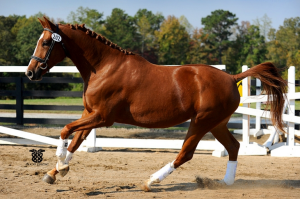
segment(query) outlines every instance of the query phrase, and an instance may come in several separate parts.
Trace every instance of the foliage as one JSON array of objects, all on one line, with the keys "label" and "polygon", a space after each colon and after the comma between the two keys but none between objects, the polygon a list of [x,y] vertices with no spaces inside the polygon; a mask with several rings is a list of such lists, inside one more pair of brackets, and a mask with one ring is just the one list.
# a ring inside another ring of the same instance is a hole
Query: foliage
[{"label": "foliage", "polygon": [[257,65],[265,61],[266,59],[266,55],[267,51],[265,43],[265,39],[264,36],[260,35],[259,27],[252,25],[251,25],[248,31],[248,33],[245,37],[245,40],[243,48],[241,54],[243,58],[244,56],[244,61],[242,58],[240,61],[240,65],[247,65],[250,67]]},{"label": "foliage", "polygon": [[201,21],[202,25],[204,25],[204,29],[203,30],[205,34],[209,34],[205,42],[205,44],[210,48],[206,48],[205,51],[209,57],[210,54],[213,54],[217,59],[218,57],[219,64],[222,64],[222,58],[223,52],[229,48],[231,42],[229,41],[229,37],[230,37],[232,33],[229,29],[234,25],[236,25],[236,21],[239,19],[234,16],[236,15],[228,11],[220,10],[216,10],[212,12],[211,13],[211,14],[206,17],[202,18]]},{"label": "foliage", "polygon": [[176,17],[172,16],[168,16],[168,17],[162,24],[160,30],[155,32],[155,34],[157,38],[157,42],[159,46],[158,55],[159,53],[159,64],[176,65],[178,65],[185,64],[187,60],[187,54],[189,47],[189,35],[184,26],[181,25]]},{"label": "foliage", "polygon": [[136,52],[149,61],[153,63],[157,63],[158,61],[158,56],[156,52],[157,47],[155,42],[156,38],[154,33],[160,29],[160,26],[164,19],[164,18],[160,13],[154,14],[146,9],[139,9],[133,18],[135,25],[137,28],[137,32],[139,35],[138,47],[136,50]]},{"label": "foliage", "polygon": [[264,35],[265,41],[267,41],[268,35],[269,32],[272,27],[271,25],[272,23],[271,19],[265,14],[264,15],[262,18],[257,18],[254,20],[253,21],[253,25],[258,26],[260,30],[260,33],[263,37]]},{"label": "foliage", "polygon": [[138,23],[139,19],[143,18],[141,17],[146,17],[150,25],[150,29],[149,30],[152,35],[153,35],[155,31],[159,30],[162,22],[163,22],[164,18],[164,16],[160,13],[154,14],[146,9],[139,9],[135,15],[134,15],[133,19],[136,25]]},{"label": "foliage", "polygon": [[153,38],[150,32],[151,25],[150,24],[146,16],[144,14],[137,22],[138,29],[139,33],[141,36],[141,47],[141,56],[144,57],[144,51],[146,50],[145,47],[148,47],[149,44],[151,44],[151,40],[153,40]]},{"label": "foliage", "polygon": [[1,45],[0,52],[0,65],[14,65],[16,62],[16,60],[14,56],[13,55],[13,44],[16,38],[17,32],[12,32],[12,29],[20,18],[25,18],[25,16],[21,16],[13,15],[12,16],[4,17],[5,16],[0,16],[0,47]]},{"label": "foliage", "polygon": [[189,46],[188,55],[188,59],[190,64],[200,64],[198,63],[205,64],[209,64],[213,62],[211,59],[211,55],[208,55],[207,57],[207,53],[203,53],[207,47],[204,44],[206,40],[208,35],[203,33],[203,29],[201,29],[196,28],[193,32],[191,38]]},{"label": "foliage", "polygon": [[106,20],[104,24],[104,29],[101,33],[113,42],[116,43],[123,48],[126,48],[130,50],[135,50],[138,46],[138,39],[137,29],[135,25],[134,27],[134,21],[132,17],[127,14],[123,10],[116,8],[114,8],[110,16],[107,16]]},{"label": "foliage", "polygon": [[224,57],[224,64],[226,64],[226,69],[232,73],[240,73],[241,71],[241,67],[243,64],[245,62],[240,60],[245,60],[245,55],[241,53],[247,40],[246,38],[249,33],[250,23],[249,21],[242,21],[240,25],[237,25],[232,28],[233,33],[231,37],[232,38],[231,43],[231,45],[226,52]]},{"label": "foliage", "polygon": [[194,28],[189,22],[185,16],[183,15],[179,17],[179,21],[181,25],[185,27],[186,30],[190,35],[193,34]]},{"label": "foliage", "polygon": [[[278,32],[274,29],[270,29],[269,35],[270,41],[268,45],[268,52],[267,56],[269,60],[275,63],[278,67],[283,68],[287,66],[296,66],[296,71],[299,71],[300,67],[300,17],[294,17],[296,18],[285,19],[283,26],[280,26]],[[298,77],[299,79],[299,74]]]},{"label": "foliage", "polygon": [[104,23],[103,17],[103,13],[99,13],[97,10],[88,8],[88,7],[85,8],[81,6],[75,11],[77,12],[72,12],[68,15],[67,19],[69,23],[76,24],[85,24],[87,28],[89,28],[98,33],[100,33],[101,32],[103,28],[102,24]]}]

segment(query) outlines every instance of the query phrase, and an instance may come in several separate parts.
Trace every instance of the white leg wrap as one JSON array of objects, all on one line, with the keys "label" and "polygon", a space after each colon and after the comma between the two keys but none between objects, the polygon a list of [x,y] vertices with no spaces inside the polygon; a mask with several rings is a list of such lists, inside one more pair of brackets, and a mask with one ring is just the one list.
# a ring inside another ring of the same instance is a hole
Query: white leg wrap
[{"label": "white leg wrap", "polygon": [[69,161],[72,159],[73,153],[72,153],[68,151],[67,150],[67,154],[64,162],[65,164],[69,164]]},{"label": "white leg wrap", "polygon": [[177,170],[174,167],[174,161],[170,163],[169,163],[162,168],[158,171],[150,176],[150,181],[149,183],[151,184],[155,182],[156,183],[158,183],[162,181],[163,180],[175,170]]},{"label": "white leg wrap", "polygon": [[59,173],[59,169],[60,165],[59,160],[56,165],[56,169]]},{"label": "white leg wrap", "polygon": [[66,157],[65,159],[59,158],[61,157],[58,157],[58,161],[56,165],[56,171],[57,169],[58,173],[60,168],[68,167],[69,161],[72,159],[73,153],[72,153],[68,151],[67,150]]},{"label": "white leg wrap", "polygon": [[59,142],[57,146],[56,156],[61,159],[64,159],[66,157],[68,144],[68,139],[63,140],[63,138],[62,140],[60,136]]},{"label": "white leg wrap", "polygon": [[72,158],[73,155],[74,154],[69,151],[67,151],[66,159],[65,159],[58,157],[57,158],[56,169],[59,173],[59,169],[63,169],[67,167],[69,167],[69,163]]},{"label": "white leg wrap", "polygon": [[232,185],[234,183],[236,172],[237,165],[237,161],[229,161],[228,160],[226,173],[223,180],[226,184],[227,185]]}]

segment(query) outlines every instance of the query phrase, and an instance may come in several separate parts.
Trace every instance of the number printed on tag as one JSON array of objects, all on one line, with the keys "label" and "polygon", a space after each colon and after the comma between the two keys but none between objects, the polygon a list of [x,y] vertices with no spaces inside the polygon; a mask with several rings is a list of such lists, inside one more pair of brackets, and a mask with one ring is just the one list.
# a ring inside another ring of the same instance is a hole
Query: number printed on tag
[{"label": "number printed on tag", "polygon": [[56,33],[53,33],[52,35],[52,39],[57,42],[60,42],[62,39],[60,35]]}]

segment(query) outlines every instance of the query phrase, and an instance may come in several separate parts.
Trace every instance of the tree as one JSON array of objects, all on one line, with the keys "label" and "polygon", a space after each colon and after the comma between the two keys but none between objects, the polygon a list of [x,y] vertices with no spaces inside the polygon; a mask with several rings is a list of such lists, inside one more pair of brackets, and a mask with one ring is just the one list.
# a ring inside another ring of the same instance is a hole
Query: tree
[{"label": "tree", "polygon": [[[279,30],[271,29],[269,33],[269,38],[271,39],[268,46],[268,52],[267,56],[269,60],[275,63],[278,67],[283,68],[287,66],[294,66],[297,68],[296,71],[299,71],[300,67],[300,17],[285,19],[283,25],[279,27]],[[298,79],[300,76],[300,72],[296,74]]]},{"label": "tree", "polygon": [[241,65],[247,65],[251,67],[266,61],[267,48],[266,44],[264,40],[264,36],[260,35],[259,27],[250,24],[248,21],[242,21],[242,23],[236,27],[235,39],[231,41],[231,45],[225,54],[224,59],[227,67],[225,68],[229,71],[234,74],[241,72]]},{"label": "tree", "polygon": [[257,18],[254,20],[253,21],[253,25],[258,26],[260,30],[260,34],[265,37],[265,41],[267,41],[268,35],[269,32],[272,27],[271,25],[272,23],[271,19],[266,15],[268,14],[263,14],[265,15],[261,18]]},{"label": "tree", "polygon": [[141,36],[141,44],[142,42],[141,47],[142,45],[141,50],[141,56],[144,57],[144,56],[145,42],[146,44],[146,45],[151,42],[148,41],[151,41],[151,37],[152,35],[150,33],[150,24],[148,20],[145,15],[143,16],[139,19],[137,23],[139,32]]},{"label": "tree", "polygon": [[226,65],[226,70],[231,72],[232,74],[236,74],[241,72],[241,66],[243,65],[247,55],[243,54],[242,54],[244,46],[248,41],[247,36],[249,33],[250,26],[250,22],[248,21],[242,21],[240,25],[238,25],[234,26],[232,30],[233,34],[231,37],[231,44],[230,46],[227,50],[224,57],[223,58],[224,62]]},{"label": "tree", "polygon": [[158,60],[160,64],[167,64],[172,65],[172,64],[176,65],[185,64],[187,60],[187,53],[189,46],[189,35],[185,28],[181,25],[180,25],[179,21],[176,17],[172,16],[168,16],[168,17],[162,24],[160,30],[155,32],[155,34],[157,38],[157,42],[159,46],[159,50],[158,52],[159,56],[159,60]]},{"label": "tree", "polygon": [[193,34],[194,28],[189,22],[185,16],[183,15],[179,17],[179,21],[181,25],[185,27],[187,32],[191,35]]},{"label": "tree", "polygon": [[126,48],[130,50],[136,50],[138,47],[138,39],[137,29],[135,25],[134,26],[134,21],[132,17],[131,17],[122,10],[117,8],[114,8],[110,16],[107,16],[106,20],[104,24],[104,28],[102,32],[102,34],[108,38],[114,43],[116,43],[123,48]]},{"label": "tree", "polygon": [[230,29],[232,26],[238,24],[235,22],[239,19],[237,17],[236,19],[235,14],[234,14],[228,11],[220,10],[216,10],[206,17],[201,19],[202,25],[204,25],[203,32],[208,35],[206,42],[205,42],[209,47],[210,48],[206,49],[207,54],[213,53],[218,60],[219,60],[219,64],[222,64],[222,58],[223,52],[229,48],[230,44],[229,37],[230,37],[232,33]]},{"label": "tree", "polygon": [[260,35],[259,27],[252,25],[251,25],[248,31],[248,34],[245,35],[245,40],[241,53],[241,57],[238,63],[239,63],[240,67],[242,65],[247,65],[251,67],[266,61],[267,48],[265,42],[264,36]]},{"label": "tree", "polygon": [[103,13],[99,13],[97,10],[88,8],[88,7],[85,8],[81,6],[74,12],[73,11],[68,15],[67,19],[69,23],[76,24],[85,24],[87,28],[89,28],[94,31],[98,33],[100,33],[103,28],[102,26],[104,23],[103,17]]},{"label": "tree", "polygon": [[203,33],[203,29],[200,29],[196,28],[191,36],[188,53],[188,63],[193,64],[200,64],[198,63],[204,64],[208,64],[214,61],[211,60],[211,55],[206,53],[202,53],[205,51],[206,46],[204,44],[208,36],[208,35]]},{"label": "tree", "polygon": [[161,13],[153,14],[152,11],[148,11],[147,9],[139,9],[133,18],[133,19],[136,25],[138,23],[139,19],[143,18],[141,17],[146,17],[150,25],[150,29],[151,34],[154,34],[154,32],[159,30],[162,22],[164,21],[164,17]]},{"label": "tree", "polygon": [[154,14],[146,9],[139,9],[133,18],[135,24],[137,28],[137,32],[139,35],[138,46],[141,46],[136,51],[149,61],[153,63],[157,63],[157,59],[158,59],[155,48],[155,36],[154,32],[159,30],[162,22],[164,18],[160,13]]},{"label": "tree", "polygon": [[13,43],[15,42],[17,33],[13,32],[12,33],[12,29],[20,18],[25,18],[25,16],[10,15],[9,17],[0,16],[0,47],[1,45],[0,52],[0,65],[14,65],[16,64],[16,60],[13,51]]}]

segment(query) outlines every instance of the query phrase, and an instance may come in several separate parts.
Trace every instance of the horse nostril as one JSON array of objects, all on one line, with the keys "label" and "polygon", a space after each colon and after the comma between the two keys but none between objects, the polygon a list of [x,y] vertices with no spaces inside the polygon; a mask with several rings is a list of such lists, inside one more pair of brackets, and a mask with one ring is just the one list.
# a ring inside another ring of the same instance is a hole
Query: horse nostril
[{"label": "horse nostril", "polygon": [[30,77],[30,80],[33,76],[33,72],[29,70],[28,70],[26,74],[29,79]]}]

